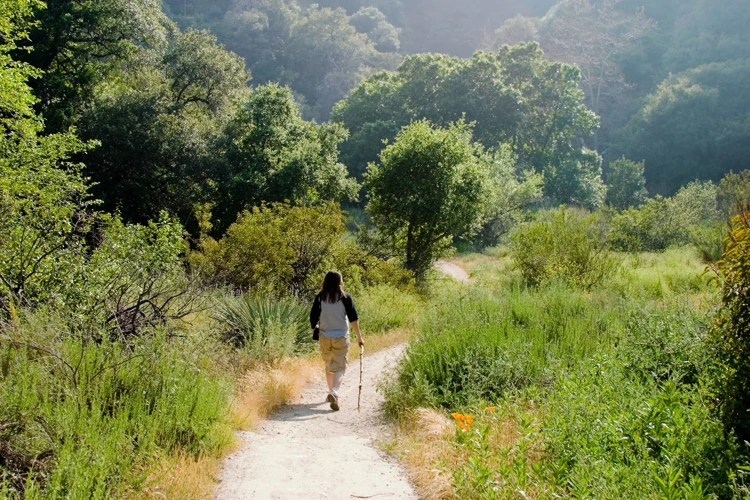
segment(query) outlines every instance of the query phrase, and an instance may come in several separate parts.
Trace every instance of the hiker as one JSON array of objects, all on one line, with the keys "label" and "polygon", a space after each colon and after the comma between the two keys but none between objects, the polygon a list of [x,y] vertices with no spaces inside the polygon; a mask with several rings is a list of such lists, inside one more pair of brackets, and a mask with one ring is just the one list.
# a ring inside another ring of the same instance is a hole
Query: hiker
[{"label": "hiker", "polygon": [[327,273],[320,292],[315,298],[310,315],[310,324],[318,338],[321,353],[324,361],[329,392],[326,399],[330,404],[331,410],[339,411],[339,392],[347,365],[347,358],[350,345],[349,331],[350,327],[354,330],[360,346],[365,346],[358,323],[358,315],[352,297],[344,291],[342,274],[332,271]]}]

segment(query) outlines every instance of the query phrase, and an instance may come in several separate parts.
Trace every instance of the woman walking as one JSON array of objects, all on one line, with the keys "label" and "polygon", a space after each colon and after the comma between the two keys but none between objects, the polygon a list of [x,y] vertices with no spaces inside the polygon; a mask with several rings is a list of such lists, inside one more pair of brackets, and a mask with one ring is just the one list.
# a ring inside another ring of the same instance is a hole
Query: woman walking
[{"label": "woman walking", "polygon": [[350,347],[349,328],[353,329],[356,335],[360,346],[364,345],[358,322],[358,315],[351,296],[343,290],[343,278],[339,272],[328,272],[323,282],[321,291],[315,298],[310,315],[310,322],[313,329],[319,332],[319,343],[322,356],[326,366],[326,375],[329,392],[326,399],[330,404],[331,410],[339,411],[339,392],[346,369],[348,352]]}]

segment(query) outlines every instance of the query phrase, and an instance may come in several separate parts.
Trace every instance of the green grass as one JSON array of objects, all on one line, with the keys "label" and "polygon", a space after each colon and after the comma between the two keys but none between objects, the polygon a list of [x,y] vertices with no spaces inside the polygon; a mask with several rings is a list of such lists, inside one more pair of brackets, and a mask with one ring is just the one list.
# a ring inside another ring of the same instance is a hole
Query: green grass
[{"label": "green grass", "polygon": [[407,292],[388,286],[383,285],[365,290],[361,295],[355,298],[356,304],[361,320],[361,326],[365,333],[384,333],[396,329],[414,329],[424,301],[415,294]]},{"label": "green grass", "polygon": [[447,293],[434,299],[432,306],[420,321],[417,338],[408,346],[405,359],[398,368],[396,383],[390,388],[388,409],[396,414],[405,407],[434,406],[454,408],[482,400],[494,400],[509,391],[520,390],[532,385],[549,383],[556,372],[614,342],[622,331],[621,311],[617,304],[608,304],[562,284],[557,284],[540,292],[522,287],[493,292],[474,287],[459,294]]},{"label": "green grass", "polygon": [[[750,450],[725,432],[717,413],[714,354],[706,343],[718,302],[717,291],[697,250],[685,247],[654,254],[614,254],[619,269],[587,292],[555,281],[536,287],[524,287],[502,247],[482,255],[466,255],[455,259],[472,273],[474,287],[445,287],[433,298],[418,324],[418,334],[409,345],[394,382],[386,387],[386,407],[392,416],[410,415],[409,410],[427,405],[474,416],[474,422],[466,432],[458,426],[452,443],[455,456],[445,458],[443,464],[456,463],[450,470],[452,485],[458,498],[486,499],[521,498],[520,491],[534,498],[641,498],[662,499],[747,498],[747,474],[741,467],[749,463]],[[449,467],[435,462],[434,468]]]},{"label": "green grass", "polygon": [[129,346],[107,340],[96,343],[69,336],[60,338],[55,330],[59,327],[54,320],[37,316],[28,318],[21,326],[5,328],[9,335],[0,345],[0,440],[2,444],[4,496],[31,498],[105,499],[116,496],[117,488],[136,487],[146,479],[136,472],[158,453],[181,452],[194,455],[218,452],[231,441],[231,429],[223,425],[232,387],[230,377],[218,371],[210,358],[202,353],[206,338],[169,338],[157,331]]}]

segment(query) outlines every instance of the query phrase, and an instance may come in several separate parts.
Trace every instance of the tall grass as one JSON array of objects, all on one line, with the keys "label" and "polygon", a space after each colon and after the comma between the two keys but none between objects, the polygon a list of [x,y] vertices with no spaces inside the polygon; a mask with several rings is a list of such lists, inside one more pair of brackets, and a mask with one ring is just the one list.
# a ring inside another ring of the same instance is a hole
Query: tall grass
[{"label": "tall grass", "polygon": [[417,338],[408,346],[404,360],[398,367],[396,382],[390,387],[387,398],[389,411],[396,412],[407,407],[430,406],[457,407],[481,400],[493,400],[512,390],[519,390],[534,384],[545,384],[552,380],[554,373],[577,361],[590,355],[603,345],[611,344],[619,335],[622,328],[618,304],[608,304],[559,283],[540,292],[519,287],[496,294],[475,288],[461,294],[439,297],[420,323]]},{"label": "tall grass", "polygon": [[[478,287],[442,290],[419,321],[417,334],[396,371],[396,379],[386,387],[386,408],[400,420],[400,440],[391,446],[404,458],[429,498],[501,499],[506,498],[644,498],[663,499],[746,498],[748,450],[723,428],[716,411],[716,364],[706,338],[718,303],[716,289],[704,272],[706,267],[695,248],[671,248],[662,253],[615,254],[619,270],[588,291],[554,281],[526,288],[518,278],[503,276],[510,266],[505,257],[466,257]],[[415,418],[424,413],[420,406],[457,412],[452,432],[427,439]],[[443,486],[434,492],[430,485],[438,479]],[[452,491],[445,493],[445,480]],[[491,278],[482,278],[487,269]]]},{"label": "tall grass", "polygon": [[6,496],[22,498],[112,498],[122,486],[137,487],[143,479],[137,472],[154,454],[179,451],[189,454],[216,453],[231,441],[231,429],[222,425],[229,400],[231,383],[228,378],[213,371],[211,365],[191,339],[169,339],[161,332],[142,338],[128,346],[105,339],[98,343],[56,334],[56,322],[33,317],[14,327],[6,326],[0,348],[0,438]]},{"label": "tall grass", "polygon": [[361,320],[361,326],[366,333],[383,333],[396,329],[412,329],[416,327],[416,323],[423,305],[423,300],[414,294],[388,286],[383,285],[376,287],[369,288],[356,298],[356,304]]}]

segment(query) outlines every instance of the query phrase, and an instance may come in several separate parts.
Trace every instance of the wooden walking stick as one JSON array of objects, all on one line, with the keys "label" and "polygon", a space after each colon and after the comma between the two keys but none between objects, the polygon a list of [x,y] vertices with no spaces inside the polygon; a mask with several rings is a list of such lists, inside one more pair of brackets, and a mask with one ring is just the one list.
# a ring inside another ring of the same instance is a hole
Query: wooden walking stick
[{"label": "wooden walking stick", "polygon": [[363,384],[362,382],[363,380],[363,366],[364,346],[360,344],[360,379],[359,384],[358,405],[357,410],[360,411],[361,401],[361,396]]}]

